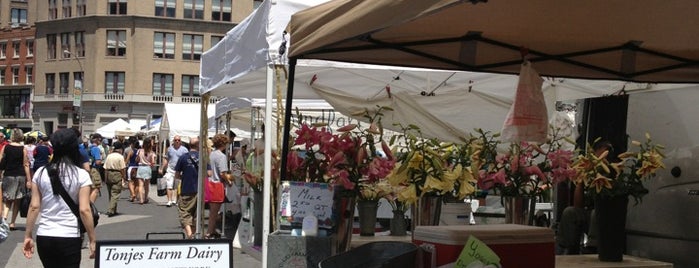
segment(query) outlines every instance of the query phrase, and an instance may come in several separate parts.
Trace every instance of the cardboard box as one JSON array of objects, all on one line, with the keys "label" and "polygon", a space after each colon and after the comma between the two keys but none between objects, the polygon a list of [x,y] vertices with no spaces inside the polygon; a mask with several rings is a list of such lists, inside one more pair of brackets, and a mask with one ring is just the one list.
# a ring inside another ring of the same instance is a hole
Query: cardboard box
[{"label": "cardboard box", "polygon": [[509,268],[529,268],[533,267],[542,268],[555,268],[555,241],[553,229],[548,228],[510,224],[492,224],[494,225],[416,226],[412,242],[418,245],[425,244],[434,245],[436,254],[436,265],[440,266],[451,263],[456,261],[470,235],[474,236],[486,244],[500,257],[502,266]]}]

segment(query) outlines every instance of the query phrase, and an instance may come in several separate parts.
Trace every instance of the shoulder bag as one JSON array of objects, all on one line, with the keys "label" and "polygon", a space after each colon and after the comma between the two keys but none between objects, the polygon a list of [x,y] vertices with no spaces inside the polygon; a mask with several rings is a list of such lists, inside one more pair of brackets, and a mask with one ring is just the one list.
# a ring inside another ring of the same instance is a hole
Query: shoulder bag
[{"label": "shoulder bag", "polygon": [[[76,217],[78,221],[78,226],[80,233],[85,233],[86,230],[80,216],[79,211],[79,207],[69,195],[65,189],[62,183],[58,182],[59,186],[60,185],[58,194],[60,194],[66,204],[68,205],[72,212]],[[99,213],[95,206],[93,202],[90,202],[90,206],[92,214],[93,220],[93,225],[95,228],[98,224],[99,218]],[[51,180],[58,180],[58,178],[51,176]]]}]

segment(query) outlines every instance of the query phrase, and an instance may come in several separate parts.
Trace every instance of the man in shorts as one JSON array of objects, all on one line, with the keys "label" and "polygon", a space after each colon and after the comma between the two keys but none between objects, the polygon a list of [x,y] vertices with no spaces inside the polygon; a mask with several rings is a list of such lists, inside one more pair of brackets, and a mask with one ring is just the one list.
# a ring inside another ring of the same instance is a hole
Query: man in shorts
[{"label": "man in shorts", "polygon": [[174,168],[175,172],[175,178],[181,181],[181,186],[180,201],[178,205],[179,217],[186,236],[188,238],[192,238],[196,230],[196,226],[194,226],[194,218],[196,214],[197,204],[198,176],[198,171],[199,151],[198,153],[199,142],[198,138],[192,137],[190,140],[190,151],[179,158]]},{"label": "man in shorts", "polygon": [[177,204],[177,194],[175,190],[177,184],[175,180],[175,172],[174,168],[177,163],[179,158],[183,155],[189,151],[182,145],[181,136],[174,136],[172,143],[170,147],[168,147],[167,151],[163,159],[163,163],[158,171],[161,175],[166,168],[166,172],[163,177],[166,179],[167,198],[168,200],[167,206],[169,207]]}]

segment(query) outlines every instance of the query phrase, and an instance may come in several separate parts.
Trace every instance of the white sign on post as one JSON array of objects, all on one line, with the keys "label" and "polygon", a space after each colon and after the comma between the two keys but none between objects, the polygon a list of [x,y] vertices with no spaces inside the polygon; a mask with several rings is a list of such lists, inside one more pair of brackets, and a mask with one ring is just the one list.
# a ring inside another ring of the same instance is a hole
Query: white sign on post
[{"label": "white sign on post", "polygon": [[148,267],[173,268],[199,268],[203,267],[210,268],[223,268],[233,267],[233,251],[232,244],[230,239],[217,239],[213,240],[145,240],[123,241],[98,241],[97,245],[95,265],[96,268],[125,268]]},{"label": "white sign on post", "polygon": [[310,215],[315,216],[318,220],[318,228],[332,228],[332,210],[334,191],[332,184],[322,183],[312,183],[287,181],[282,183],[280,191],[280,199],[279,212],[281,224],[288,226],[296,226],[300,227],[304,217]]},{"label": "white sign on post", "polygon": [[82,91],[82,81],[80,80],[75,80],[74,87],[74,93],[73,106],[78,107],[82,106],[81,105]]}]

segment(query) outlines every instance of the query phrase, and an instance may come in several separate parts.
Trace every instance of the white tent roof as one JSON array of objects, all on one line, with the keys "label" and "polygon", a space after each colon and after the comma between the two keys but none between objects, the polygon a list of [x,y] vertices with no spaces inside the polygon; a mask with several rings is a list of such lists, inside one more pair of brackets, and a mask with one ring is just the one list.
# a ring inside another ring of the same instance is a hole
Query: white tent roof
[{"label": "white tent roof", "polygon": [[[201,108],[200,104],[165,103],[162,122],[160,124],[159,132],[161,141],[165,139],[170,140],[176,135],[180,136],[184,142],[188,142],[190,137],[199,136]],[[207,117],[213,117],[215,110],[215,104],[210,104],[207,113]],[[209,132],[209,136],[213,136],[214,132]]]},{"label": "white tent roof", "polygon": [[117,119],[97,129],[95,132],[100,134],[101,135],[106,138],[113,138],[116,136],[116,132],[119,131],[132,131],[136,130],[131,128],[133,127],[126,121],[120,118]]}]

